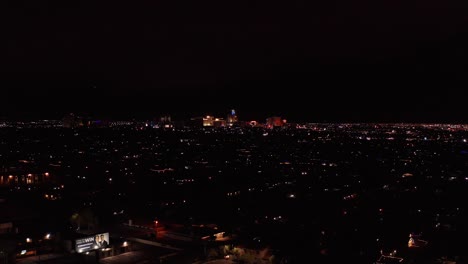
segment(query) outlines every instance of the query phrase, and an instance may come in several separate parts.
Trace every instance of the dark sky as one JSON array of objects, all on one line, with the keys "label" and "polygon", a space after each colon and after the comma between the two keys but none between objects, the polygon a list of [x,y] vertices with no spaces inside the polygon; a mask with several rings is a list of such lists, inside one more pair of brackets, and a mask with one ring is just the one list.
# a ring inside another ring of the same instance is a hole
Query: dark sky
[{"label": "dark sky", "polygon": [[468,5],[467,1],[402,0],[224,1],[168,1],[154,0],[132,1],[22,1],[0,2],[1,35],[0,52],[1,117],[54,118],[71,111],[106,117],[150,117],[166,112],[182,117],[205,113],[219,114],[234,106],[243,119],[263,118],[267,115],[279,114],[293,120],[324,121],[399,121],[468,122],[465,98],[460,94],[466,87],[468,64]]}]

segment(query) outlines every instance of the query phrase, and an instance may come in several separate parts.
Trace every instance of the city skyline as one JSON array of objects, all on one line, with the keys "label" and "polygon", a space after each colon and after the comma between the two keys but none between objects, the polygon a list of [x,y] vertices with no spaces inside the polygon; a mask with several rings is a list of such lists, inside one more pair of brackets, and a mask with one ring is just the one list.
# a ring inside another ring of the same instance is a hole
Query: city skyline
[{"label": "city skyline", "polygon": [[468,37],[464,29],[466,8],[463,3],[428,1],[380,3],[366,1],[355,5],[341,0],[331,3],[294,1],[284,5],[233,5],[222,3],[188,4],[187,11],[173,3],[103,4],[48,4],[28,3],[7,5],[6,19],[11,21],[0,54],[0,86],[3,100],[0,106],[0,117],[33,116],[48,118],[70,112],[86,112],[112,116],[142,116],[168,112],[175,113],[221,111],[226,107],[236,107],[256,119],[256,115],[282,114],[297,120],[336,121],[373,121],[468,122],[460,85],[467,82],[467,57]]},{"label": "city skyline", "polygon": [[450,103],[444,104],[438,104],[429,101],[419,102],[412,102],[408,99],[396,100],[394,104],[376,101],[365,104],[361,101],[355,101],[356,105],[351,102],[345,102],[339,105],[328,105],[328,109],[320,105],[308,104],[304,102],[298,102],[293,105],[288,104],[277,106],[267,106],[239,102],[235,104],[225,105],[221,102],[213,104],[199,104],[198,100],[187,103],[183,103],[185,107],[180,107],[180,103],[173,103],[184,99],[173,97],[167,101],[160,103],[151,103],[150,99],[108,98],[111,102],[104,102],[101,106],[97,100],[50,103],[57,98],[48,98],[44,101],[39,97],[30,97],[29,99],[37,102],[30,103],[14,104],[9,100],[2,105],[0,113],[1,120],[10,121],[47,120],[45,119],[57,120],[70,113],[95,119],[121,120],[150,120],[167,115],[178,121],[187,120],[193,117],[210,115],[225,118],[230,109],[236,109],[241,121],[249,121],[254,120],[262,122],[267,118],[273,116],[281,116],[293,122],[306,122],[357,123],[361,122],[378,123],[468,123],[468,119],[463,108],[462,97],[455,99]]},{"label": "city skyline", "polygon": [[185,119],[196,115],[215,114],[224,114],[226,109],[235,108],[242,113],[243,118],[256,120],[273,115],[282,115],[298,122],[403,122],[464,123],[468,120],[460,92],[447,89],[442,92],[426,90],[415,92],[398,89],[364,90],[351,87],[346,91],[337,92],[333,90],[300,90],[301,86],[293,86],[285,91],[277,90],[248,90],[247,87],[227,91],[211,88],[190,90],[186,89],[161,92],[146,91],[139,93],[116,94],[111,91],[92,86],[84,86],[86,89],[76,91],[60,90],[62,84],[65,88],[67,83],[51,85],[45,93],[39,90],[34,92],[18,87],[5,90],[4,102],[0,106],[0,117],[8,119],[60,119],[64,114],[72,112],[104,118],[151,118],[159,115],[170,114],[179,119]]}]

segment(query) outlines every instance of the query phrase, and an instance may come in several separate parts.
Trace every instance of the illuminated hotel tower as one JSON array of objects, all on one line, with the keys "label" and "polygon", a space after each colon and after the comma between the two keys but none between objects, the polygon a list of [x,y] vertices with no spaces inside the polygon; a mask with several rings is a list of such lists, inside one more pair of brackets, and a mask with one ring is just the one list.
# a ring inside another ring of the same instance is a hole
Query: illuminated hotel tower
[{"label": "illuminated hotel tower", "polygon": [[238,118],[236,114],[236,112],[233,108],[230,113],[227,116],[227,123],[229,126],[233,126],[234,124],[238,122]]}]

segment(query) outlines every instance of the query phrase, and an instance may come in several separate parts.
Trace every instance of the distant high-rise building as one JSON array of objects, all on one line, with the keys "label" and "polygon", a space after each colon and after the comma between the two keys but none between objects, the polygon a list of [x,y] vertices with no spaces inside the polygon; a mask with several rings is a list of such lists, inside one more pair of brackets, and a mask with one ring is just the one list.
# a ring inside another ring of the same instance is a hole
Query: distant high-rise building
[{"label": "distant high-rise building", "polygon": [[222,118],[217,118],[213,116],[209,115],[208,115],[204,117],[197,117],[191,118],[190,123],[193,126],[198,127],[202,126],[203,127],[222,127],[226,126],[226,120]]},{"label": "distant high-rise building", "polygon": [[160,118],[160,122],[163,123],[168,123],[172,122],[171,120],[171,116],[165,115],[167,116],[163,116]]},{"label": "distant high-rise building", "polygon": [[286,123],[286,120],[281,119],[281,117],[275,116],[273,117],[271,117],[267,118],[266,123],[266,125],[268,128],[281,127]]},{"label": "distant high-rise building", "polygon": [[228,126],[232,126],[238,122],[238,118],[236,114],[236,112],[233,108],[227,116],[227,124]]},{"label": "distant high-rise building", "polygon": [[157,125],[158,127],[167,128],[172,128],[173,126],[172,119],[171,121],[171,116],[166,115],[168,116],[162,116],[160,119],[160,120]]},{"label": "distant high-rise building", "polygon": [[206,127],[210,127],[214,126],[214,117],[209,115],[207,115],[207,116],[203,118],[203,126]]},{"label": "distant high-rise building", "polygon": [[220,118],[215,118],[213,122],[213,126],[216,127],[225,127],[226,125],[226,121],[224,119]]}]

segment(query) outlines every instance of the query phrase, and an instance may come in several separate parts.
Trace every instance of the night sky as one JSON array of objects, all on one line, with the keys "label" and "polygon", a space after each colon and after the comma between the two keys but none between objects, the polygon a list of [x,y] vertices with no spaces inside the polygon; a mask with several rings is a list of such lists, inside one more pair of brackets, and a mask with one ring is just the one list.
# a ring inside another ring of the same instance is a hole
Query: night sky
[{"label": "night sky", "polygon": [[262,119],[268,115],[284,115],[288,120],[305,121],[377,121],[468,122],[466,99],[461,94],[466,87],[468,66],[468,7],[467,1],[404,0],[240,1],[4,1],[0,2],[1,32],[0,52],[1,118],[57,118],[68,112],[77,112],[98,117],[129,118],[149,118],[167,112],[181,118],[207,113],[222,114],[235,107],[242,119]]}]

